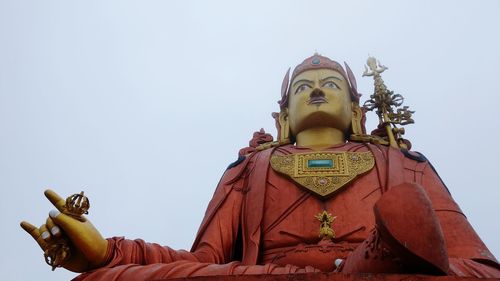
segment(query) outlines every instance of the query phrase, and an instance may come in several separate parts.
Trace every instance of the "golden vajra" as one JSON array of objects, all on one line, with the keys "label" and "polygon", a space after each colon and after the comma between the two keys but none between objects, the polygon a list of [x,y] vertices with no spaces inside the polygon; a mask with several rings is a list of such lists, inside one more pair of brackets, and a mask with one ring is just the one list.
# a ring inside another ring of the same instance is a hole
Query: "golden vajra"
[{"label": "golden vajra", "polygon": [[411,116],[415,111],[410,111],[408,106],[399,107],[403,104],[404,100],[403,96],[392,91],[388,90],[380,74],[389,68],[382,65],[373,57],[368,57],[367,64],[370,70],[365,66],[365,70],[362,76],[373,76],[375,89],[369,100],[366,101],[363,106],[365,110],[372,111],[376,109],[376,113],[379,118],[379,129],[385,129],[389,144],[393,147],[398,148],[408,148],[402,136],[405,132],[404,128],[397,128],[395,124],[404,125],[415,123]]},{"label": "golden vajra", "polygon": [[330,240],[336,237],[334,230],[331,227],[332,224],[336,217],[334,217],[325,210],[323,212],[316,215],[315,218],[319,220],[320,222],[320,226],[319,237],[323,239],[324,240]]},{"label": "golden vajra", "polygon": [[[69,244],[70,243],[67,238],[62,237],[56,239],[44,252],[45,261],[48,265],[52,267],[53,272],[55,268],[63,266],[66,261],[70,258],[71,254]],[[67,197],[65,205],[63,207],[62,213],[72,217],[80,221],[84,222],[86,219],[81,216],[84,214],[88,214],[88,209],[90,208],[90,204],[89,199],[85,196],[83,190],[81,193],[72,195]]]}]

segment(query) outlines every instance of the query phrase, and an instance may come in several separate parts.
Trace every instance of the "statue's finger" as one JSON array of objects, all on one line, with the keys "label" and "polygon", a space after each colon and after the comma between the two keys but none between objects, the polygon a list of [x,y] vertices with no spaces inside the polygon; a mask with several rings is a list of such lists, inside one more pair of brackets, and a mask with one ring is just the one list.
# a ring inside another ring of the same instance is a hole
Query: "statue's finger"
[{"label": "statue's finger", "polygon": [[20,224],[21,227],[29,234],[34,238],[36,239],[39,235],[38,229],[33,225],[28,222],[24,221],[23,220]]},{"label": "statue's finger", "polygon": [[38,228],[40,235],[40,236],[45,242],[49,242],[51,240],[51,236],[48,230],[46,225],[44,224]]},{"label": "statue's finger", "polygon": [[25,221],[24,221],[20,223],[20,225],[27,233],[31,235],[33,239],[37,242],[42,249],[43,250],[45,250],[47,246],[46,242],[45,242],[41,236],[39,229],[33,225]]},{"label": "statue's finger", "polygon": [[60,227],[56,225],[52,219],[53,218],[48,217],[46,221],[46,226],[47,228],[54,237],[61,237],[62,233]]},{"label": "statue's finger", "polygon": [[47,189],[44,193],[48,200],[61,212],[62,212],[64,211],[64,207],[66,203],[66,201],[62,198],[55,192],[53,190]]},{"label": "statue's finger", "polygon": [[77,220],[57,210],[52,210],[49,212],[49,216],[53,221],[53,222],[59,226],[64,230],[70,231],[71,228],[74,227],[74,224]]}]

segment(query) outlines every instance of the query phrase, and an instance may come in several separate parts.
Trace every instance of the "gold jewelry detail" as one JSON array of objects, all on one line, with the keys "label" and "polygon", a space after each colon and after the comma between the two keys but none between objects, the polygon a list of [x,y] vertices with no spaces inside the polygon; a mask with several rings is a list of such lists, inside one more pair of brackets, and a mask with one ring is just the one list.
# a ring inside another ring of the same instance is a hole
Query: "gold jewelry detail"
[{"label": "gold jewelry detail", "polygon": [[[71,254],[69,242],[66,238],[62,237],[55,241],[44,251],[44,255],[46,263],[51,266],[53,271],[58,267],[62,267],[66,261],[70,258]],[[90,207],[89,199],[85,196],[83,191],[78,194],[74,194],[66,198],[66,203],[63,207],[62,213],[80,221],[85,222],[85,218],[82,217],[83,214],[88,214],[88,210]]]},{"label": "gold jewelry detail", "polygon": [[345,186],[358,176],[369,171],[374,167],[375,161],[372,152],[315,152],[280,156],[274,155],[271,158],[271,165],[274,170],[289,177],[294,181],[309,190],[320,196],[325,197]]},{"label": "gold jewelry detail", "polygon": [[323,239],[324,240],[330,240],[336,237],[336,235],[334,231],[331,226],[334,221],[337,217],[334,217],[325,210],[323,212],[316,215],[315,218],[319,220],[320,222],[320,226],[319,237]]},{"label": "gold jewelry detail", "polygon": [[288,140],[283,140],[282,142],[278,141],[268,142],[260,145],[256,147],[257,152],[258,151],[262,151],[270,148],[277,147],[284,145],[290,144],[291,143],[290,139],[286,139]]},{"label": "gold jewelry detail", "polygon": [[350,140],[352,141],[363,142],[367,142],[375,144],[387,145],[388,146],[389,145],[389,141],[379,136],[374,135],[358,134],[353,134],[350,136]]},{"label": "gold jewelry detail", "polygon": [[81,220],[81,215],[86,214],[88,214],[88,209],[90,208],[90,204],[89,199],[85,196],[83,191],[79,194],[74,194],[66,199],[65,209],[64,213],[75,218],[79,220]]},{"label": "gold jewelry detail", "polygon": [[52,244],[44,251],[44,255],[45,261],[51,267],[54,272],[55,268],[63,266],[66,261],[70,258],[71,252],[69,246],[69,242],[64,238],[58,238],[58,240]]}]

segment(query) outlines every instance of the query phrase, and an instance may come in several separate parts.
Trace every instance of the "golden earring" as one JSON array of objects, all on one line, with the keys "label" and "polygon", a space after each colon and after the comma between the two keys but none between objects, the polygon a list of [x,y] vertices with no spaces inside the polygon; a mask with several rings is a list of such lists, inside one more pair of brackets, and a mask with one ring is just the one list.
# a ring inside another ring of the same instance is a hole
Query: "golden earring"
[{"label": "golden earring", "polygon": [[352,134],[355,135],[362,135],[364,134],[361,123],[363,114],[362,115],[362,111],[358,104],[353,102],[352,105],[352,119],[351,123],[352,129]]}]

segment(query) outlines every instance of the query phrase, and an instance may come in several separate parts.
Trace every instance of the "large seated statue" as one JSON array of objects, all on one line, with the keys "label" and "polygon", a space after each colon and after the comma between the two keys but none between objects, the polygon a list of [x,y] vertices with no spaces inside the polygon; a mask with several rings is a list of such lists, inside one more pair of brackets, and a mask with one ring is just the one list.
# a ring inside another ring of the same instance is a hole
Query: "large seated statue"
[{"label": "large seated statue", "polygon": [[[46,223],[38,228],[24,221],[20,224],[38,243],[53,266],[61,266],[69,270],[82,273],[75,280],[152,280],[196,276],[256,274],[283,274],[312,272],[367,273],[400,273],[500,278],[500,265],[475,232],[428,160],[421,154],[410,151],[411,144],[401,137],[402,130],[393,125],[411,122],[411,113],[406,107],[395,112],[386,105],[400,105],[399,98],[386,88],[379,74],[385,69],[369,59],[370,71],[364,73],[375,77],[375,92],[365,107],[360,107],[354,76],[349,68],[316,53],[299,64],[292,73],[288,72],[283,82],[279,113],[273,114],[278,128],[277,141],[263,131],[256,132],[249,147],[240,150],[238,160],[230,165],[222,177],[208,206],[191,251],[177,250],[140,240],[130,240],[120,237],[104,239],[84,216],[70,214],[67,201],[48,189],[45,194],[57,209],[50,212]],[[365,109],[377,109],[381,125],[371,134],[366,134],[364,125]]]}]

